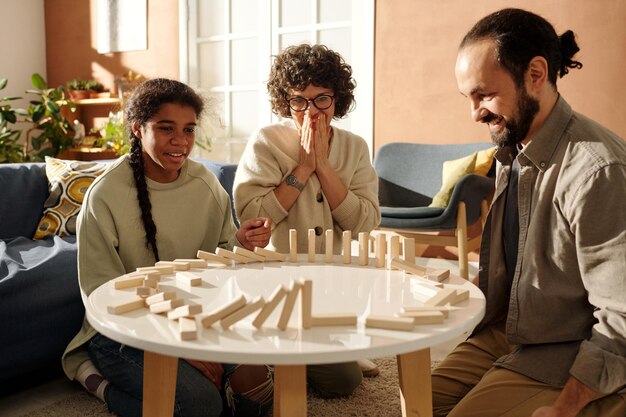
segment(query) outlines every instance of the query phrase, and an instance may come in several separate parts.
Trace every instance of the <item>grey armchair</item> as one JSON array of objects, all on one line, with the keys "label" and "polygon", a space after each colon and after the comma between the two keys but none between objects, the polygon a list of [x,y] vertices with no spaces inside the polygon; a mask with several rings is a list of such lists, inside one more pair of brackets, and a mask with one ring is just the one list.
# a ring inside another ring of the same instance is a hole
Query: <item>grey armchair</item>
[{"label": "grey armchair", "polygon": [[[480,247],[480,234],[468,240],[467,227],[482,219],[481,232],[487,210],[487,199],[494,188],[495,181],[493,175],[484,176],[472,174],[466,175],[455,185],[448,206],[444,208],[428,207],[441,187],[443,162],[460,158],[494,146],[487,143],[444,144],[387,143],[375,153],[374,166],[379,177],[379,196],[382,217],[379,229],[390,230],[415,238],[415,242],[428,245],[457,247],[459,255],[459,269],[461,277],[468,278],[468,252]],[[455,236],[440,236],[431,232],[455,231]]]}]

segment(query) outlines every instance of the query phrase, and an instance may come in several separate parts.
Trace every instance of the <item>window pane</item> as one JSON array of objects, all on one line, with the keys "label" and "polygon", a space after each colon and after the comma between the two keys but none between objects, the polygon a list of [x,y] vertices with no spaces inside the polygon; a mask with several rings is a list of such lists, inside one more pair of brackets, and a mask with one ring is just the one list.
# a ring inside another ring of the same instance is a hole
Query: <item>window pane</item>
[{"label": "window pane", "polygon": [[200,152],[200,156],[212,160],[226,162],[230,162],[229,151],[229,147],[227,142],[219,140],[215,140],[211,145],[211,151],[207,152],[203,150]]},{"label": "window pane", "polygon": [[198,51],[199,67],[201,70],[199,75],[200,87],[205,88],[220,86],[224,85],[226,81],[224,59],[224,42],[207,42],[199,45]]},{"label": "window pane", "polygon": [[287,47],[287,46],[296,45],[303,43],[312,43],[311,36],[310,32],[301,32],[297,33],[293,33],[280,35],[279,48],[281,51]]},{"label": "window pane", "polygon": [[236,142],[232,142],[231,145],[231,158],[232,158],[230,162],[234,162],[237,163],[241,158],[245,149],[247,142],[242,142],[238,141]]},{"label": "window pane", "polygon": [[198,36],[201,37],[224,34],[225,33],[224,22],[224,0],[198,0]]},{"label": "window pane", "polygon": [[258,96],[256,91],[241,91],[232,93],[232,137],[246,138],[258,129]]},{"label": "window pane", "polygon": [[326,45],[327,47],[340,54],[348,64],[352,65],[351,40],[351,28],[342,28],[340,29],[335,29],[321,30],[319,33],[319,37],[320,43]]},{"label": "window pane", "polygon": [[351,19],[352,0],[319,0],[319,22],[323,23],[339,21],[350,21]]},{"label": "window pane", "polygon": [[232,85],[253,84],[258,83],[258,56],[257,52],[259,48],[257,47],[258,43],[257,38],[252,38],[246,39],[233,40],[231,44],[232,46],[232,66],[231,70],[232,76]]},{"label": "window pane", "polygon": [[311,0],[281,0],[279,5],[280,9],[280,27],[286,27],[311,24],[312,23],[312,17],[311,10],[312,12]]},{"label": "window pane", "polygon": [[258,4],[265,5],[265,3],[258,2],[257,0],[249,1],[251,0],[231,0],[231,32],[234,33],[257,31],[258,29],[258,22],[257,18],[258,14]]},{"label": "window pane", "polygon": [[213,139],[226,136],[228,130],[224,107],[225,103],[225,93],[215,93],[201,92],[202,96],[205,98],[206,110],[203,115],[202,121],[200,119],[201,134],[209,137]]}]

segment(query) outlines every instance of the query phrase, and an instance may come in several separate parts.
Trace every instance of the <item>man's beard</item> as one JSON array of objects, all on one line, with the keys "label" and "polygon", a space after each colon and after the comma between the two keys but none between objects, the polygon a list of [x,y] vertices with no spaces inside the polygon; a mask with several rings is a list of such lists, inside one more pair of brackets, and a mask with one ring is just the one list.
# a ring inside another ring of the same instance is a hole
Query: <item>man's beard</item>
[{"label": "man's beard", "polygon": [[[539,101],[529,96],[523,88],[518,89],[519,95],[516,114],[509,120],[505,122],[504,129],[500,132],[491,134],[492,141],[500,147],[513,146],[523,141],[526,137],[530,129],[532,123],[536,115],[539,111]],[[503,116],[490,113],[482,120],[485,124],[503,118]]]}]

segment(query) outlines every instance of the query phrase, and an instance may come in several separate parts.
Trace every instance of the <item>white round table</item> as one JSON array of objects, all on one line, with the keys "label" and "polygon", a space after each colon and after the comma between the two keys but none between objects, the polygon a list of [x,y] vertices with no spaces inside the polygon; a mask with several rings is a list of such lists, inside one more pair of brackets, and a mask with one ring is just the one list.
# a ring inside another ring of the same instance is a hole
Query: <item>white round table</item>
[{"label": "white round table", "polygon": [[[202,285],[193,287],[177,283],[174,274],[161,275],[161,284],[168,290],[174,290],[186,303],[203,305],[203,313],[198,316],[198,339],[180,341],[177,322],[141,309],[118,315],[108,314],[107,307],[136,297],[134,288],[116,290],[110,282],[99,287],[88,298],[86,306],[87,319],[98,332],[119,342],[145,351],[144,398],[144,416],[171,416],[175,383],[177,358],[234,363],[275,365],[275,395],[274,414],[284,416],[306,415],[305,365],[352,361],[359,359],[398,355],[403,415],[431,415],[430,366],[430,347],[457,337],[472,329],[483,318],[485,302],[482,292],[468,281],[452,275],[443,284],[469,290],[469,299],[451,307],[450,314],[443,324],[417,325],[413,331],[397,331],[367,328],[363,324],[368,315],[394,315],[407,306],[420,306],[428,299],[432,290],[405,272],[373,267],[374,259],[369,259],[369,266],[358,266],[358,258],[353,257],[350,265],[344,265],[340,256],[335,256],[333,264],[325,264],[319,254],[315,263],[307,263],[306,255],[300,254],[297,263],[277,262],[238,264],[228,266],[212,264],[206,269],[190,269],[202,277]],[[287,285],[297,279],[311,279],[313,283],[312,314],[357,314],[358,326],[318,327],[303,330],[300,326],[301,302],[296,303],[287,330],[282,331],[275,327],[283,307],[281,302],[260,331],[251,324],[256,312],[224,331],[217,323],[210,328],[203,328],[199,319],[243,294],[250,300],[260,295],[267,299],[278,285]]]}]

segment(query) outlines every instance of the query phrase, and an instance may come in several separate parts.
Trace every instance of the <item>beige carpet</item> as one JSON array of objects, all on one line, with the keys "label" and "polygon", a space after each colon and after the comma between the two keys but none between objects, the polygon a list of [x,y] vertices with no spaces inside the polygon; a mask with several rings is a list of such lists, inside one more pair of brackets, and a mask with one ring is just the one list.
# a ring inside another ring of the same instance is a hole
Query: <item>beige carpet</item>
[{"label": "beige carpet", "polygon": [[[374,378],[365,378],[362,384],[357,388],[352,396],[343,399],[323,400],[311,395],[308,398],[308,416],[313,417],[400,417],[401,413],[397,375],[397,370],[395,357],[387,357],[373,360],[381,369],[380,375]],[[113,415],[107,411],[104,404],[85,392],[80,392],[67,398],[38,410],[19,417],[112,417]]]}]

